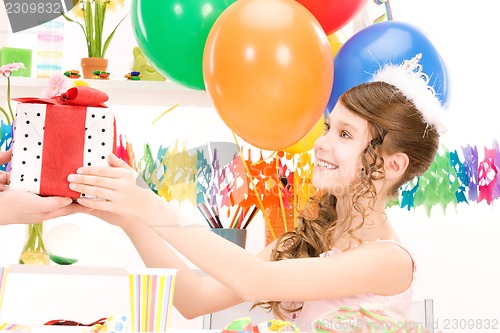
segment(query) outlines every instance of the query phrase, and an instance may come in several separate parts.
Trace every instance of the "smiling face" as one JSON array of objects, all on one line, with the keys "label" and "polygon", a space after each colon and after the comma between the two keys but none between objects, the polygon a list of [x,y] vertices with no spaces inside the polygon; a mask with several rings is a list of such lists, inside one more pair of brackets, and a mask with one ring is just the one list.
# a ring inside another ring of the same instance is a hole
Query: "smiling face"
[{"label": "smiling face", "polygon": [[361,159],[362,154],[372,137],[366,120],[356,115],[350,111],[339,102],[327,118],[326,122],[325,134],[316,141],[314,146],[315,162],[315,166],[313,178],[313,183],[316,188],[321,191],[326,191],[339,197],[347,194],[351,184],[359,180],[362,168]]}]

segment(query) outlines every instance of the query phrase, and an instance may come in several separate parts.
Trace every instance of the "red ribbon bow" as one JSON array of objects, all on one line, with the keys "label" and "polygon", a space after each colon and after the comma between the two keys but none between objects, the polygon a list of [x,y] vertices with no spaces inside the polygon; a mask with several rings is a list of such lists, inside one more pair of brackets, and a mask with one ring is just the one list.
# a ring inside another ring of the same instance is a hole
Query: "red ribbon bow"
[{"label": "red ribbon bow", "polygon": [[60,96],[56,96],[52,98],[42,98],[30,97],[14,98],[15,101],[22,103],[51,104],[54,105],[88,106],[86,107],[107,107],[103,104],[108,100],[108,95],[100,90],[85,86],[77,86],[69,89]]}]

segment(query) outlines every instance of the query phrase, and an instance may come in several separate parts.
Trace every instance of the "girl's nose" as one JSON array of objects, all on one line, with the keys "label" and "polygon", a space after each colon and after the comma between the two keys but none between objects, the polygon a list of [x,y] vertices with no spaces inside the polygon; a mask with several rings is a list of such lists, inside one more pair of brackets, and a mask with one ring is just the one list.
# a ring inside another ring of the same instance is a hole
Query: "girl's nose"
[{"label": "girl's nose", "polygon": [[328,146],[327,141],[328,133],[326,133],[326,134],[320,137],[315,141],[314,146],[314,150],[315,152],[319,150],[328,150]]}]

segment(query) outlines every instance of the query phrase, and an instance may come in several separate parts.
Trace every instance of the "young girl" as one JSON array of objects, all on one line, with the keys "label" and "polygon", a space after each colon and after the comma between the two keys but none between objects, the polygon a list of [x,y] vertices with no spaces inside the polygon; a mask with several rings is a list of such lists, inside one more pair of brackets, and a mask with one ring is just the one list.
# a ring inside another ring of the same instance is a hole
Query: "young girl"
[{"label": "young girl", "polygon": [[[179,268],[173,304],[185,317],[190,318],[224,309],[245,301],[252,301],[271,308],[276,318],[294,318],[299,327],[309,328],[315,319],[342,306],[358,307],[362,302],[380,303],[397,308],[407,316],[410,309],[415,265],[411,255],[402,244],[388,220],[385,210],[388,200],[396,195],[401,185],[426,171],[431,164],[438,147],[440,125],[438,115],[443,109],[418,70],[417,58],[401,66],[386,65],[375,77],[375,81],[359,85],[344,93],[326,121],[326,132],[314,145],[315,165],[313,181],[320,194],[302,214],[295,230],[280,237],[256,256],[227,241],[195,223],[189,224],[186,217],[178,215],[176,209],[139,182],[139,175],[115,156],[111,157],[111,167],[84,167],[68,177],[71,189],[106,200],[78,199],[81,205],[93,209],[92,214],[121,227],[130,238],[147,266]],[[171,247],[178,251],[208,275],[201,277],[193,272]]]}]

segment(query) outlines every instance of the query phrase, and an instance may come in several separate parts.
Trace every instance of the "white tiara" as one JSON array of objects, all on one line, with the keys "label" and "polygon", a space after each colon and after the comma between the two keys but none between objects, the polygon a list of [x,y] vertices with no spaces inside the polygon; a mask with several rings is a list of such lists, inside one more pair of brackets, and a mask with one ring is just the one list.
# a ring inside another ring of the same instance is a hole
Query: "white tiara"
[{"label": "white tiara", "polygon": [[418,63],[422,57],[421,52],[410,60],[404,60],[400,65],[386,64],[377,72],[373,76],[373,81],[382,81],[390,84],[394,86],[410,100],[420,112],[425,123],[434,127],[439,133],[443,134],[446,130],[444,124],[444,107],[436,96],[434,88],[429,85],[429,76],[422,72],[422,65]]}]

